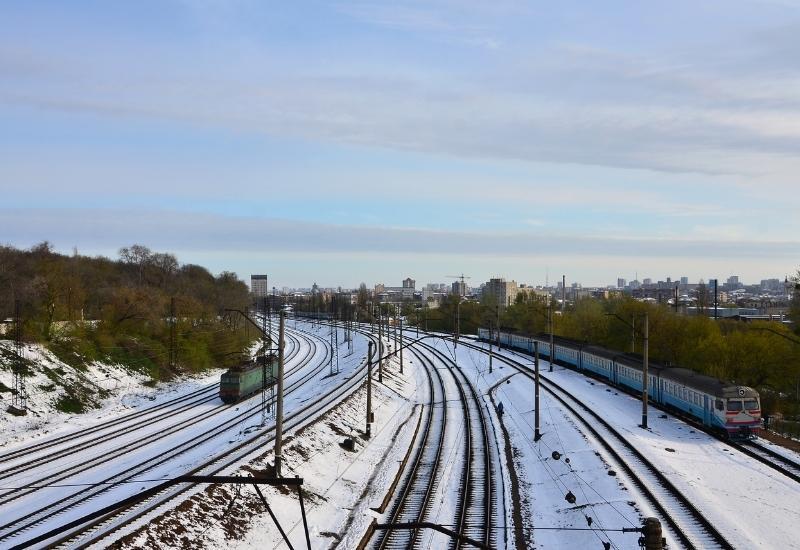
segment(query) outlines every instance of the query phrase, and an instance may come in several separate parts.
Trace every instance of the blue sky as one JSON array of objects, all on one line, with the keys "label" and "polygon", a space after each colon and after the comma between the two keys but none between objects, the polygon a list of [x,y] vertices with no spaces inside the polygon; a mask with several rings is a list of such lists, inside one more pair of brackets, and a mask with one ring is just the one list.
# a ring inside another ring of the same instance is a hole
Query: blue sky
[{"label": "blue sky", "polygon": [[397,283],[407,274],[424,283],[464,271],[478,282],[496,274],[535,284],[561,275],[589,284],[610,284],[619,276],[705,278],[738,274],[746,281],[792,274],[800,263],[797,214],[800,203],[800,1],[739,0],[696,2],[539,2],[451,0],[269,3],[252,1],[185,0],[150,2],[3,2],[0,13],[0,242],[26,247],[47,238],[61,250],[113,255],[119,247],[139,242],[217,271],[268,272],[277,286]]}]

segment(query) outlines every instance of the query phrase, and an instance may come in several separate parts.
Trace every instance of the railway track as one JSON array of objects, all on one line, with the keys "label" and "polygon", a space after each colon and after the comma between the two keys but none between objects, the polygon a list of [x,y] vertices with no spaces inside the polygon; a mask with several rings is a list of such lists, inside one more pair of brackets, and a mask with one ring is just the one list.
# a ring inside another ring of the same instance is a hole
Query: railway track
[{"label": "railway track", "polygon": [[[706,426],[681,411],[666,407],[659,403],[650,400],[649,406],[681,419],[685,423],[753,459],[796,482],[800,483],[800,463],[759,443],[759,439],[742,441],[731,440],[728,436]],[[614,386],[617,391],[623,392],[637,399],[641,399],[641,394],[623,386]],[[605,384],[610,384],[607,379],[596,375],[592,372],[582,371],[582,375],[599,381]],[[509,348],[502,348],[515,356],[527,358],[531,356],[517,350]]]},{"label": "railway track", "polygon": [[[429,401],[423,430],[415,444],[416,450],[408,464],[397,495],[386,517],[389,523],[401,523],[429,521],[435,523],[445,522],[461,534],[490,546],[495,541],[492,527],[496,503],[494,471],[487,422],[481,402],[472,384],[450,358],[432,346],[418,343],[408,349],[427,373]],[[424,544],[421,530],[383,530],[374,535],[376,549],[417,547]],[[451,519],[442,518],[441,511],[431,507],[441,489],[458,494],[456,500]],[[452,460],[449,451],[460,449],[460,471],[444,479],[450,465],[444,463],[443,452],[448,451],[447,461]],[[460,404],[460,416],[447,404],[456,401]],[[461,548],[461,542],[450,540],[449,548]],[[448,398],[448,388],[451,395],[454,387],[459,399]],[[458,440],[455,446],[447,442],[455,436]],[[443,488],[439,485],[448,482],[455,487]],[[406,337],[403,343],[411,342],[414,338]],[[446,382],[442,373],[450,375]]]},{"label": "railway track", "polygon": [[457,383],[465,416],[465,453],[460,486],[465,495],[459,506],[459,532],[490,547],[494,546],[495,538],[493,528],[496,497],[494,490],[495,473],[490,441],[488,425],[481,402],[472,383],[457,366],[454,361],[432,345],[422,344],[427,349],[438,356],[447,367]]},{"label": "railway track", "polygon": [[[92,500],[97,500],[113,488],[117,488],[137,477],[163,466],[177,457],[197,447],[241,423],[258,416],[262,410],[259,403],[246,409],[235,416],[165,451],[159,450],[156,455],[117,474],[107,477],[101,481],[82,488],[65,497],[58,498],[35,510],[0,526],[0,545],[16,544],[20,547],[27,547],[30,543],[16,541],[27,533],[35,530],[45,522],[58,515],[68,515],[71,510]],[[287,395],[314,378],[327,363],[327,347],[325,354],[319,365],[288,386],[286,391]],[[310,339],[309,353],[298,364],[297,369],[317,355],[314,339]],[[73,471],[71,475],[75,475],[78,471]]]},{"label": "railway track", "polygon": [[[31,541],[35,544],[47,540],[47,548],[67,545],[71,547],[84,548],[98,543],[112,533],[118,533],[138,520],[155,515],[166,504],[198,488],[198,484],[188,483],[181,486],[171,487],[145,500],[110,513],[102,518],[85,521],[77,520],[81,525],[72,527],[68,534],[59,538],[45,534]],[[366,370],[366,360],[354,372],[332,391],[310,405],[286,416],[284,427],[285,431],[299,428],[309,423],[355,391],[363,383],[362,376]],[[240,463],[256,452],[263,452],[264,445],[274,441],[273,426],[266,430],[255,434],[244,441],[230,448],[210,461],[183,473],[183,475],[215,475]]]},{"label": "railway track", "polygon": [[[407,468],[407,473],[402,483],[398,494],[387,515],[390,523],[405,522],[419,522],[423,520],[431,502],[431,496],[435,490],[441,474],[442,453],[444,448],[447,423],[447,411],[444,381],[439,372],[425,355],[416,351],[410,351],[424,367],[429,381],[429,402],[427,406],[427,417],[417,445],[417,450]],[[389,548],[413,548],[419,535],[419,530],[393,530],[378,533],[375,548],[381,550]]]},{"label": "railway track", "polygon": [[[631,443],[602,417],[566,390],[540,373],[540,387],[560,403],[588,431],[613,459],[617,466],[625,472],[632,482],[661,516],[662,520],[673,536],[686,548],[695,549],[717,548],[732,549],[733,545],[726,539],[691,501],[651,462]],[[531,367],[503,355],[495,355],[495,359],[504,362],[530,379],[534,378]],[[464,343],[468,347],[483,351],[481,346]]]},{"label": "railway track", "polygon": [[757,440],[741,442],[726,442],[741,452],[756,459],[797,482],[800,482],[800,462],[797,461],[762,444]]},{"label": "railway track", "polygon": [[[18,489],[5,489],[0,496],[0,507],[34,492],[41,486],[64,480],[133,451],[167,438],[191,425],[224,413],[235,405],[221,405],[206,410],[197,415],[192,414],[197,406],[219,400],[216,391],[209,396],[207,393],[218,388],[218,383],[191,394],[202,394],[200,398],[182,403],[176,408],[154,407],[141,412],[151,413],[155,410],[156,414],[131,415],[136,424],[131,424],[130,420],[121,426],[112,421],[97,430],[88,433],[96,436],[90,439],[86,438],[87,433],[79,433],[79,442],[10,466],[0,472],[0,481],[18,475],[29,477],[32,469],[40,466],[46,469],[51,462],[89,449],[105,443],[113,443],[121,437],[141,431],[153,430],[153,424],[166,421],[171,422],[156,431],[145,433],[129,444],[116,444],[113,450],[97,454],[69,468],[57,470],[49,474],[43,474],[34,483]],[[313,356],[313,352],[304,357],[294,368],[299,368]],[[5,526],[0,521],[0,541]],[[173,406],[182,400],[171,400]]]},{"label": "railway track", "polygon": [[[156,405],[123,415],[113,419],[30,445],[20,447],[0,455],[0,480],[6,479],[10,475],[62,457],[74,452],[86,449],[115,437],[134,427],[144,427],[164,417],[166,413],[173,415],[188,409],[217,399],[219,383],[215,383]],[[289,339],[290,349],[287,355],[287,362],[292,360],[299,352],[301,342],[293,336]],[[25,462],[17,462],[23,458]]]}]

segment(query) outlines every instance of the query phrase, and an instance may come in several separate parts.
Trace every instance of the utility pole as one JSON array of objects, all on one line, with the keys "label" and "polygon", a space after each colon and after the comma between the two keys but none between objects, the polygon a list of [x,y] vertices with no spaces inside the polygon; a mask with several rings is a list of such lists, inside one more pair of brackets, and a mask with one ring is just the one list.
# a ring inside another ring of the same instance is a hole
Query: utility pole
[{"label": "utility pole", "polygon": [[563,316],[565,309],[566,290],[565,283],[565,275],[562,275],[562,297],[561,312]]},{"label": "utility pole", "polygon": [[631,324],[632,330],[632,338],[631,353],[635,353],[636,345],[636,337],[635,320],[635,315],[632,315],[632,320]]},{"label": "utility pole", "polygon": [[177,359],[176,338],[176,325],[177,323],[175,307],[175,298],[171,296],[170,307],[170,350],[169,359],[170,369],[173,374],[175,372]]},{"label": "utility pole", "polygon": [[496,304],[496,317],[497,325],[496,323],[497,335],[497,343],[498,351],[500,351],[500,313],[499,304]]},{"label": "utility pole", "polygon": [[548,301],[548,311],[549,337],[550,344],[549,361],[549,372],[553,372],[553,364],[555,360],[554,338],[553,335],[553,314],[552,301]]},{"label": "utility pole", "polygon": [[643,349],[643,376],[642,415],[642,429],[648,429],[648,369],[649,335],[649,318],[648,313],[645,313],[644,318]]},{"label": "utility pole", "polygon": [[457,303],[456,320],[454,344],[454,352],[457,347],[460,331],[460,311],[461,299],[459,296],[459,300]]},{"label": "utility pole", "polygon": [[382,384],[382,373],[383,355],[382,351],[383,345],[383,327],[382,310],[379,306],[379,315],[378,319],[379,333],[379,343],[378,347],[379,361],[378,370],[379,380]]},{"label": "utility pole", "polygon": [[367,384],[366,425],[366,437],[368,440],[371,436],[371,425],[373,420],[372,409],[372,400],[371,396],[372,390],[371,382],[372,378],[372,372],[374,343],[370,341],[368,344],[368,361]]},{"label": "utility pole", "polygon": [[718,279],[714,278],[714,316],[715,320],[718,320]]},{"label": "utility pole", "polygon": [[492,333],[492,324],[490,321],[489,326],[490,333],[489,344],[489,371],[490,375],[493,371],[492,372],[493,355],[492,346],[493,338],[491,337]]},{"label": "utility pole", "polygon": [[399,349],[400,357],[400,374],[404,374],[403,365],[403,335],[402,330],[403,332],[402,316],[399,321],[399,324],[400,338],[399,338],[401,346]]},{"label": "utility pole", "polygon": [[678,314],[678,307],[679,291],[679,287],[677,284],[675,288],[674,306],[676,315]]},{"label": "utility pole", "polygon": [[[541,439],[540,426],[540,390],[539,367],[539,358],[538,341],[534,339],[534,355],[535,377],[535,426],[534,441],[536,442]],[[490,356],[490,362],[491,360],[491,354]]]},{"label": "utility pole", "polygon": [[285,343],[284,339],[286,311],[281,310],[279,316],[278,368],[277,385],[276,427],[275,436],[275,446],[274,450],[275,456],[275,477],[281,477],[282,446],[283,402],[284,362],[284,353]]}]

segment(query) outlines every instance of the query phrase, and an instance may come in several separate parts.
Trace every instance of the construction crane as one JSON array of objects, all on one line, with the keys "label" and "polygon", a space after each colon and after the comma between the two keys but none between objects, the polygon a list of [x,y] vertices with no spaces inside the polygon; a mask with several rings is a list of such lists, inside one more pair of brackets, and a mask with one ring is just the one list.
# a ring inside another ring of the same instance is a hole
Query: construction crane
[{"label": "construction crane", "polygon": [[460,296],[464,296],[466,294],[466,290],[465,279],[469,279],[472,277],[466,276],[462,273],[461,275],[457,276],[445,276],[449,278],[460,279],[459,294]]}]

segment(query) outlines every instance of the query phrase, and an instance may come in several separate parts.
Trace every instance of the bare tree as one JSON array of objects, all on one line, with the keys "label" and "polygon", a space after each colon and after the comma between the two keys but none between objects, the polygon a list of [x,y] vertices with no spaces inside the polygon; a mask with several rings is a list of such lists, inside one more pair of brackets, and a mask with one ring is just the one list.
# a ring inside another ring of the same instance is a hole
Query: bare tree
[{"label": "bare tree", "polygon": [[139,284],[141,285],[143,281],[145,268],[152,258],[152,251],[144,245],[134,244],[130,248],[126,247],[120,249],[119,252],[120,257],[123,262],[137,266],[139,277]]}]

